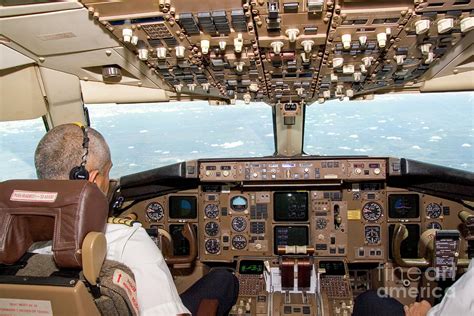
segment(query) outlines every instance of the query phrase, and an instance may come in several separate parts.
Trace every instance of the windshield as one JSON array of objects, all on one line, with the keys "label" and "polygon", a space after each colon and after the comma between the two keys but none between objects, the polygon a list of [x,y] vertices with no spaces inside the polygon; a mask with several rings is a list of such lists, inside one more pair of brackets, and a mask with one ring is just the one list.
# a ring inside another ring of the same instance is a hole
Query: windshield
[{"label": "windshield", "polygon": [[474,171],[474,93],[470,92],[465,93],[397,94],[376,96],[373,101],[353,101],[349,102],[331,101],[320,105],[316,103],[307,107],[306,114],[304,148],[305,153],[315,155],[363,155],[403,157],[465,170]]},{"label": "windshield", "polygon": [[[374,101],[354,102],[331,101],[322,105],[316,104],[307,107],[304,146],[304,153],[318,155],[363,155],[405,157],[474,172],[474,93],[458,93],[394,95],[378,96]],[[274,154],[274,145],[271,107],[262,103],[246,105],[240,103],[233,106],[210,106],[205,102],[178,102],[174,103],[117,105],[88,105],[92,127],[96,128],[104,135],[110,146],[114,165],[110,175],[116,178],[121,176],[186,160],[210,157],[220,158],[268,156]],[[0,181],[16,178],[35,178],[34,163],[34,149],[45,132],[43,121],[39,119],[13,122],[0,122]]]}]

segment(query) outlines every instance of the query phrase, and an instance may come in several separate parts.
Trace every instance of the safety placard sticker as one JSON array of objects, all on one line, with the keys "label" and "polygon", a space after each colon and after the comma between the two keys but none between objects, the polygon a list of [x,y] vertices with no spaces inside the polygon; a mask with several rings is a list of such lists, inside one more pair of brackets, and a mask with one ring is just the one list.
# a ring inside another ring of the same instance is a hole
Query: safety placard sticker
[{"label": "safety placard sticker", "polygon": [[348,210],[347,215],[348,213],[348,220],[360,220],[361,218],[361,211],[359,210]]},{"label": "safety placard sticker", "polygon": [[0,316],[5,316],[10,315],[14,316],[39,315],[46,316],[53,315],[50,301],[42,300],[13,299],[4,298],[0,298]]},{"label": "safety placard sticker", "polygon": [[14,190],[10,197],[10,201],[29,202],[36,202],[51,203],[55,202],[58,195],[58,192],[52,192],[32,191],[18,190]]},{"label": "safety placard sticker", "polygon": [[134,279],[128,274],[120,269],[116,269],[114,272],[113,279],[113,283],[124,289],[137,315],[138,313],[139,315],[138,309],[139,311],[138,304],[136,286]]}]

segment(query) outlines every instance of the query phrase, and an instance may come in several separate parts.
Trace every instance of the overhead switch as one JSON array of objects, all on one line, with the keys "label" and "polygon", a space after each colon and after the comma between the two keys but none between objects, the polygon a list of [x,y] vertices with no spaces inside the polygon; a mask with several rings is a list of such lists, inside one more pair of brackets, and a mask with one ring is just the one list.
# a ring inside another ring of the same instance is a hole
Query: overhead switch
[{"label": "overhead switch", "polygon": [[427,19],[423,19],[416,22],[415,23],[415,31],[417,35],[423,34],[427,32],[430,28],[430,20]]},{"label": "overhead switch", "polygon": [[341,40],[343,44],[343,48],[347,50],[348,49],[350,49],[351,45],[351,34],[344,34],[341,36]]},{"label": "overhead switch", "polygon": [[137,45],[139,40],[138,36],[134,35],[131,37],[131,44],[136,45]]},{"label": "overhead switch", "polygon": [[333,68],[338,68],[342,66],[344,61],[344,59],[340,57],[336,57],[338,58],[333,58]]},{"label": "overhead switch", "polygon": [[271,44],[270,44],[272,48],[274,53],[276,54],[280,54],[281,52],[281,48],[283,47],[284,43],[280,41],[274,41],[276,42],[271,42]]},{"label": "overhead switch", "polygon": [[201,40],[201,50],[202,54],[207,55],[209,51],[210,43],[210,41],[206,39],[202,39],[204,40]]},{"label": "overhead switch", "polygon": [[359,36],[359,42],[362,47],[366,47],[365,46],[367,42],[367,36],[363,35],[361,36]]},{"label": "overhead switch", "polygon": [[226,45],[226,41],[222,40],[220,41],[219,42],[219,47],[221,51],[225,51]]},{"label": "overhead switch", "polygon": [[234,40],[234,49],[236,53],[241,53],[242,51],[243,45],[243,41],[242,34],[240,33],[238,33],[238,35]]},{"label": "overhead switch", "polygon": [[369,56],[362,58],[362,62],[363,62],[365,67],[368,68],[370,67],[372,63],[373,57]]},{"label": "overhead switch", "polygon": [[377,39],[378,45],[380,48],[384,48],[386,45],[387,38],[387,34],[384,32],[382,32],[377,34]]},{"label": "overhead switch", "polygon": [[474,17],[466,17],[460,21],[460,28],[462,33],[465,33],[473,29],[474,29]]},{"label": "overhead switch", "polygon": [[176,57],[179,58],[184,58],[185,48],[185,47],[180,45],[175,47]]},{"label": "overhead switch", "polygon": [[404,62],[406,57],[405,55],[395,55],[394,57],[396,61],[397,65],[403,65]]},{"label": "overhead switch", "polygon": [[430,52],[432,45],[431,43],[428,43],[420,45],[420,50],[423,56],[424,55],[428,55],[429,51]]},{"label": "overhead switch", "polygon": [[438,29],[438,33],[441,34],[448,32],[452,29],[454,25],[454,21],[453,18],[445,18],[440,20],[439,20],[437,24]]},{"label": "overhead switch", "polygon": [[133,33],[132,29],[126,28],[125,27],[122,31],[123,40],[125,43],[129,43],[130,42],[133,35]]},{"label": "overhead switch", "polygon": [[167,49],[164,47],[158,47],[156,50],[157,58],[162,60],[165,59],[166,59],[167,53]]},{"label": "overhead switch", "polygon": [[290,42],[295,42],[299,34],[299,30],[297,29],[289,29],[285,32],[288,37]]},{"label": "overhead switch", "polygon": [[305,40],[301,42],[302,46],[303,46],[304,52],[309,53],[312,51],[312,46],[314,45],[314,41],[312,40]]}]

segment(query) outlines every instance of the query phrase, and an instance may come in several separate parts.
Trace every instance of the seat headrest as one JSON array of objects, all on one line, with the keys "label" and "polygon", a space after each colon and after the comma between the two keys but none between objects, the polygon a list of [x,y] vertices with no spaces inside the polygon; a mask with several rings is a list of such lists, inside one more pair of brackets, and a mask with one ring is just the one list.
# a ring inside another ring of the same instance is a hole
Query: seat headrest
[{"label": "seat headrest", "polygon": [[89,231],[104,232],[108,213],[108,206],[107,199],[97,186],[87,181],[53,180],[10,180],[0,183],[0,263],[7,264],[12,264],[19,260],[32,244],[37,241],[53,240],[52,247],[54,259],[58,267],[71,268],[80,268],[82,264],[81,250],[82,242]]}]

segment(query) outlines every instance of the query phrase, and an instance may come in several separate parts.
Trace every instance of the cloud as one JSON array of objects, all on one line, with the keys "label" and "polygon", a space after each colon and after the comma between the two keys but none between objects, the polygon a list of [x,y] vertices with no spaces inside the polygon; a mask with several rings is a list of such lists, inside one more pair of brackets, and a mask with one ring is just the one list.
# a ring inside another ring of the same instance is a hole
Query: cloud
[{"label": "cloud", "polygon": [[353,134],[348,137],[355,139],[359,138],[360,137],[356,134]]},{"label": "cloud", "polygon": [[469,148],[472,146],[470,144],[466,143],[465,143],[460,146],[462,147]]},{"label": "cloud", "polygon": [[414,149],[419,150],[422,148],[420,146],[416,145],[415,145],[410,148]]},{"label": "cloud", "polygon": [[266,134],[265,137],[274,137],[274,134],[272,133],[268,133],[270,134]]},{"label": "cloud", "polygon": [[139,133],[148,133],[148,130],[140,130]]},{"label": "cloud", "polygon": [[388,121],[384,120],[379,120],[376,122],[381,123],[385,123]]},{"label": "cloud", "polygon": [[378,128],[378,126],[372,126],[374,127],[370,127],[367,129],[372,130],[377,130]]},{"label": "cloud", "polygon": [[351,150],[351,148],[346,146],[341,146],[339,147],[338,148],[338,149],[347,150]]},{"label": "cloud", "polygon": [[386,139],[391,140],[400,140],[403,138],[396,136],[389,136],[387,137],[386,138]]},{"label": "cloud", "polygon": [[128,149],[134,149],[136,147],[132,146],[128,146]]}]

